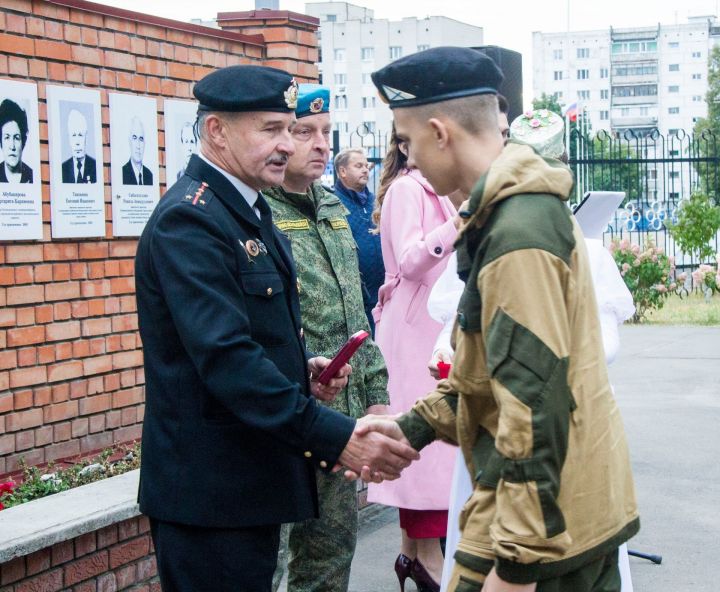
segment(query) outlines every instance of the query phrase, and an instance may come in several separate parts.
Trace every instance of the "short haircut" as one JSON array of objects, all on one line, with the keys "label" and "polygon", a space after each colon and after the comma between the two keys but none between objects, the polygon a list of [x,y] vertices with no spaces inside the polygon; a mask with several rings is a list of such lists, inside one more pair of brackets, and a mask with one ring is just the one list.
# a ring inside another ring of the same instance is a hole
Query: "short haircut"
[{"label": "short haircut", "polygon": [[483,94],[449,100],[411,108],[416,117],[426,120],[437,117],[445,116],[452,119],[468,132],[474,135],[481,134],[488,130],[497,130],[498,123],[497,116],[499,110],[497,95],[493,94]]},{"label": "short haircut", "polygon": [[499,94],[497,95],[498,103],[498,107],[500,112],[505,114],[509,114],[509,105],[508,101],[504,95]]},{"label": "short haircut", "polygon": [[361,154],[362,156],[366,156],[365,151],[360,148],[345,148],[338,153],[335,157],[333,162],[335,171],[339,171],[340,168],[346,168],[351,158],[352,154]]},{"label": "short haircut", "polygon": [[0,129],[13,120],[17,124],[20,132],[22,149],[24,148],[27,140],[28,130],[28,120],[25,111],[16,103],[9,99],[4,99],[0,105]]}]

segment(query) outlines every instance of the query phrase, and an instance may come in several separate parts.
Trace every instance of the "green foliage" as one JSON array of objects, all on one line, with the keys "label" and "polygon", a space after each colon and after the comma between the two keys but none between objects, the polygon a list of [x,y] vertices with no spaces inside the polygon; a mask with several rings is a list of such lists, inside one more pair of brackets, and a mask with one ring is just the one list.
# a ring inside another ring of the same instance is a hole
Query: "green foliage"
[{"label": "green foliage", "polygon": [[[136,443],[131,446],[124,446],[113,449],[107,449],[95,458],[77,463],[65,468],[56,468],[51,462],[43,471],[37,467],[28,467],[21,459],[22,479],[20,484],[8,486],[4,484],[0,485],[0,509],[14,506],[96,481],[127,472],[139,468],[140,464],[140,444]],[[117,459],[118,454],[124,454],[121,458]]]},{"label": "green foliage", "polygon": [[677,218],[677,222],[666,221],[666,225],[677,246],[685,253],[697,258],[702,261],[712,258],[715,253],[711,243],[720,228],[720,207],[716,206],[707,195],[700,193],[694,193],[689,200],[682,202]]},{"label": "green foliage", "polygon": [[[694,153],[705,158],[720,158],[720,46],[716,45],[709,54],[708,63],[708,90],[706,96],[706,100],[708,112],[706,117],[698,119],[694,128],[694,140],[692,148]],[[718,161],[712,162],[699,162],[695,165],[700,179],[702,192],[714,200],[716,204],[720,204],[720,179],[718,173]]]},{"label": "green foliage", "polygon": [[562,117],[563,117],[563,112],[562,108],[553,94],[549,95],[543,92],[540,98],[532,99],[532,104],[533,110],[546,109],[555,113]]},{"label": "green foliage", "polygon": [[624,203],[634,200],[640,200],[642,196],[642,181],[641,168],[638,162],[638,155],[629,142],[618,138],[613,138],[601,133],[592,140],[590,159],[598,161],[604,161],[591,167],[592,178],[587,186],[594,191],[623,191],[627,194]]},{"label": "green foliage", "polygon": [[643,322],[649,312],[661,309],[670,293],[676,289],[676,284],[674,280],[674,261],[664,253],[662,249],[656,247],[649,237],[645,241],[646,247],[643,251],[639,245],[632,245],[628,239],[616,240],[610,245],[610,250],[626,285],[631,293],[636,309],[632,322],[636,323]]}]

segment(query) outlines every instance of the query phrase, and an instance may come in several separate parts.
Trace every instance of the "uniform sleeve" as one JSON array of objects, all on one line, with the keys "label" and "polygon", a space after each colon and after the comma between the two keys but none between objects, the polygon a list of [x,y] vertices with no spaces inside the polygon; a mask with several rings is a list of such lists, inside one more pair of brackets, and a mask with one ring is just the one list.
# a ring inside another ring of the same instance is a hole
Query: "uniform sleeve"
[{"label": "uniform sleeve", "polygon": [[457,392],[453,389],[449,380],[442,380],[437,383],[436,389],[417,402],[411,411],[401,416],[398,421],[403,432],[414,449],[418,451],[434,441],[440,439],[450,444],[457,445],[457,431],[456,414],[458,397]]},{"label": "uniform sleeve", "polygon": [[354,427],[355,421],[318,404],[314,398],[305,396],[298,385],[288,380],[271,360],[264,356],[264,348],[251,338],[251,331],[244,294],[237,272],[235,253],[228,238],[209,214],[200,208],[184,205],[167,210],[158,221],[153,233],[149,250],[154,278],[162,292],[180,339],[207,390],[247,425],[265,431],[299,451],[311,451],[313,458],[325,460],[331,467],[344,448]]},{"label": "uniform sleeve", "polygon": [[542,559],[564,553],[571,543],[557,499],[561,485],[560,478],[567,451],[570,414],[575,404],[568,383],[570,341],[568,313],[565,303],[566,289],[571,281],[569,268],[564,260],[540,248],[519,249],[503,255],[481,269],[477,284],[482,302],[482,328],[492,395],[497,403],[499,415],[495,446],[503,461],[497,484],[496,511],[490,530],[496,557],[496,570],[502,579],[517,584],[537,581],[538,562]]},{"label": "uniform sleeve", "polygon": [[431,205],[424,189],[415,181],[407,177],[401,177],[392,183],[386,194],[381,217],[382,231],[389,233],[395,258],[398,263],[399,275],[413,281],[420,281],[426,273],[452,252],[457,230],[452,218],[426,234],[422,224],[425,209]]},{"label": "uniform sleeve", "polygon": [[367,348],[365,378],[366,408],[375,405],[389,405],[389,397],[387,389],[388,375],[384,359],[377,344],[373,341],[368,340],[365,346]]}]

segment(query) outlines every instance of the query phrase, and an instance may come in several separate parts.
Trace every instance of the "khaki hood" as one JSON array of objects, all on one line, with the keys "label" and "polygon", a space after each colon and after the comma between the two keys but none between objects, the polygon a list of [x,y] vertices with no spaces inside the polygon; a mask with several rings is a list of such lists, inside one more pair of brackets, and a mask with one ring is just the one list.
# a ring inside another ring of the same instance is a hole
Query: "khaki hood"
[{"label": "khaki hood", "polygon": [[467,220],[464,228],[482,226],[494,204],[514,195],[523,194],[552,194],[564,201],[569,198],[575,181],[569,168],[559,160],[541,157],[530,145],[514,140],[510,140],[498,158],[494,161],[489,170],[477,183],[473,189],[470,198],[461,208],[460,215]]}]

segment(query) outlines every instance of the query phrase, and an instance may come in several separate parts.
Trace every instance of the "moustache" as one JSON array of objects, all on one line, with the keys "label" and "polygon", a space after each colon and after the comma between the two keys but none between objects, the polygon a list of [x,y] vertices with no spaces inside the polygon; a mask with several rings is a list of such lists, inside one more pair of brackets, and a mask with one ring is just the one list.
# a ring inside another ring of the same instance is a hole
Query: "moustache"
[{"label": "moustache", "polygon": [[283,165],[287,164],[289,157],[285,154],[275,154],[267,158],[265,162],[266,165]]}]

